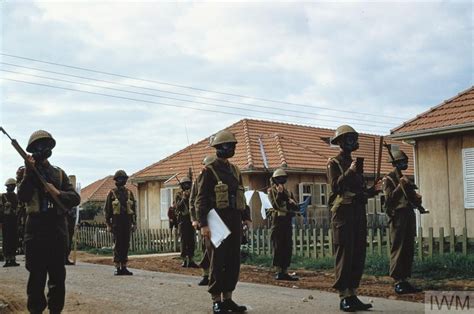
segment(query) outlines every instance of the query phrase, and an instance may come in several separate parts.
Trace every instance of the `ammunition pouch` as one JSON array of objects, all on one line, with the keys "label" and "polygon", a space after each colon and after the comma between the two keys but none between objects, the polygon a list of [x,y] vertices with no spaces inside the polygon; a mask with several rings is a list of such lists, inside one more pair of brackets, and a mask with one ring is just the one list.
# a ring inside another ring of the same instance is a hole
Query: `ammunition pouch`
[{"label": "ammunition pouch", "polygon": [[342,195],[338,194],[335,198],[335,199],[331,208],[331,212],[335,213],[340,206],[343,205],[352,204],[356,195],[356,194],[349,191],[345,191]]},{"label": "ammunition pouch", "polygon": [[228,189],[228,185],[223,183],[221,182],[223,181],[218,181],[218,183],[214,188],[216,203],[216,207],[220,209],[228,208],[230,206]]},{"label": "ammunition pouch", "polygon": [[[112,202],[113,215],[120,215],[121,211],[121,204],[115,192],[115,191],[112,190],[113,196],[114,196],[114,200]],[[126,214],[133,215],[134,213],[132,209],[133,203],[133,199],[132,201],[130,191],[127,190],[127,195],[126,210]]]},{"label": "ammunition pouch", "polygon": [[11,215],[12,213],[12,205],[11,203],[7,201],[7,202],[3,204],[3,214],[6,215]]},{"label": "ammunition pouch", "polygon": [[[234,208],[240,210],[245,210],[246,204],[245,194],[245,190],[243,186],[239,185],[235,194],[229,195],[229,189],[227,184],[223,183],[218,175],[211,165],[207,166],[212,172],[217,181],[217,185],[214,187],[216,206],[219,209],[229,208]],[[237,180],[239,181],[239,177],[238,172],[234,165],[231,165],[232,171]]]},{"label": "ammunition pouch", "polygon": [[25,204],[26,210],[26,215],[39,213],[40,209],[40,201],[38,191],[35,189],[33,192],[32,199],[28,202]]}]

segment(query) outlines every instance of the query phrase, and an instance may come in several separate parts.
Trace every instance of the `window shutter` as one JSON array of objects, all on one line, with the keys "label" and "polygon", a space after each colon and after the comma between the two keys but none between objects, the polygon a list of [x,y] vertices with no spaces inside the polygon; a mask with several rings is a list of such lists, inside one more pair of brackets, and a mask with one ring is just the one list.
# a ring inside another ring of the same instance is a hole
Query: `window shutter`
[{"label": "window shutter", "polygon": [[474,148],[468,148],[462,150],[463,161],[464,195],[464,208],[474,208]]},{"label": "window shutter", "polygon": [[168,209],[170,206],[170,190],[166,188],[162,188],[161,190],[160,188],[160,193],[161,213],[161,220],[168,220],[168,214],[167,216],[168,210]]}]

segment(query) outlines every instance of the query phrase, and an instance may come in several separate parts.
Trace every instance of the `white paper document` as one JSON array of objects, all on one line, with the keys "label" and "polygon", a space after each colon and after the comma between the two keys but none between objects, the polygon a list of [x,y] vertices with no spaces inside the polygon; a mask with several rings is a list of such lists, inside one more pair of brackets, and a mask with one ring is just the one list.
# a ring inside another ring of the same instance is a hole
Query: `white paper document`
[{"label": "white paper document", "polygon": [[229,236],[231,232],[215,210],[213,209],[208,213],[207,218],[208,225],[211,235],[211,241],[215,248],[219,247],[222,242]]},{"label": "white paper document", "polygon": [[266,194],[263,192],[259,191],[258,193],[261,201],[261,214],[263,219],[265,219],[267,218],[266,214],[266,210],[272,208],[272,206],[267,194]]}]

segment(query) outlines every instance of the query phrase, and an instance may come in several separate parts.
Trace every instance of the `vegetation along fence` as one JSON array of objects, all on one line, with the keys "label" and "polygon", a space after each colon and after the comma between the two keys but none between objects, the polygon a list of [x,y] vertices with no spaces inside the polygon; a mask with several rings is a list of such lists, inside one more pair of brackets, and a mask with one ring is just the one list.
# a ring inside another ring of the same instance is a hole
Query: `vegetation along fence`
[{"label": "vegetation along fence", "polygon": [[[436,254],[457,253],[465,255],[474,254],[474,238],[468,238],[466,227],[461,234],[456,234],[453,227],[446,233],[443,228],[439,228],[439,236],[433,236],[433,228],[428,229],[428,236],[422,236],[423,230],[419,227],[416,242],[416,254],[419,259],[432,256]],[[300,228],[296,227],[293,231],[293,255],[313,258],[332,257],[334,253],[332,242],[332,230],[327,228]],[[141,229],[132,234],[130,245],[133,252],[178,252],[180,245],[179,237],[176,232],[169,229]],[[78,243],[83,246],[98,248],[113,247],[113,241],[112,234],[101,227],[81,227],[78,234]],[[246,250],[256,255],[273,255],[271,240],[271,230],[266,228],[250,230],[246,232],[247,241]],[[367,244],[367,253],[377,255],[390,254],[390,233],[388,228],[368,229]],[[201,237],[197,236],[198,245],[196,247],[200,249]]]}]

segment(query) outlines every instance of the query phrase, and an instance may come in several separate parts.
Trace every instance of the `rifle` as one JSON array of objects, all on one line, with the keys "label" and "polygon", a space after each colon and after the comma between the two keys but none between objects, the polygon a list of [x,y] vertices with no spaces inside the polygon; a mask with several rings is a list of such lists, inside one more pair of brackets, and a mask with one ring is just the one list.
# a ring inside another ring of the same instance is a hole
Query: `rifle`
[{"label": "rifle", "polygon": [[381,168],[382,150],[384,143],[384,137],[382,136],[380,136],[379,140],[379,144],[378,157],[377,162],[376,175],[374,179],[374,182],[377,182],[378,179],[380,179]]},{"label": "rifle", "polygon": [[8,133],[7,133],[3,127],[0,127],[0,131],[4,133],[11,141],[12,146],[14,147],[17,152],[18,152],[25,162],[34,173],[46,191],[52,198],[54,201],[60,208],[63,212],[63,213],[67,211],[67,207],[61,202],[59,198],[53,191],[49,186],[47,181],[44,178],[39,172],[37,168],[29,162],[27,153],[25,152],[16,140],[17,139],[12,139]]},{"label": "rifle", "polygon": [[[420,205],[415,204],[412,200],[413,199],[407,195],[413,195],[415,189],[416,191],[417,187],[416,184],[410,183],[410,185],[408,185],[409,190],[407,192],[407,190],[403,184],[400,184],[401,189],[410,206],[419,210],[420,214],[430,213],[420,204]],[[395,161],[391,149],[391,144],[386,144],[388,143],[384,142],[383,146],[387,148],[389,157],[390,157],[390,160],[393,164]],[[399,178],[402,178],[403,174],[402,174],[401,170],[396,167],[395,166],[395,170]]]}]

